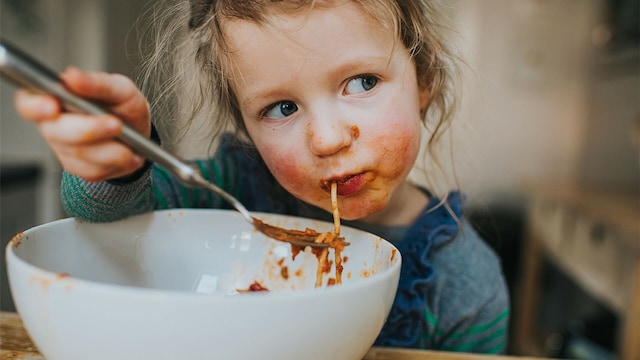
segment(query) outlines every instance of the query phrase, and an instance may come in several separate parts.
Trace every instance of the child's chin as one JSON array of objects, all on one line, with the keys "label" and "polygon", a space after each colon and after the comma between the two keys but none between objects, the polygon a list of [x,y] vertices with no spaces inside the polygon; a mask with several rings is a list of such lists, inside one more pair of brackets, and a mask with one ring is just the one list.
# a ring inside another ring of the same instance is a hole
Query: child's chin
[{"label": "child's chin", "polygon": [[366,221],[370,217],[378,213],[380,209],[359,209],[356,211],[340,211],[340,215],[341,219],[348,221],[356,221],[362,220]]}]

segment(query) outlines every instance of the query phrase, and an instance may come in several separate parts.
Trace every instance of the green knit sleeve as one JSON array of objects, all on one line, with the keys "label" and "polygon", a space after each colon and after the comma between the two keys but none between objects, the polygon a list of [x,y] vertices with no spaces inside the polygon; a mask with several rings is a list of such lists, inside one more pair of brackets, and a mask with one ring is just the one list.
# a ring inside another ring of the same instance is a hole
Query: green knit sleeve
[{"label": "green knit sleeve", "polygon": [[68,215],[90,222],[109,222],[125,218],[129,216],[143,213],[153,210],[155,204],[151,184],[150,168],[137,180],[124,184],[119,184],[111,182],[102,182],[92,183],[65,171],[62,176],[61,197],[62,205]]}]

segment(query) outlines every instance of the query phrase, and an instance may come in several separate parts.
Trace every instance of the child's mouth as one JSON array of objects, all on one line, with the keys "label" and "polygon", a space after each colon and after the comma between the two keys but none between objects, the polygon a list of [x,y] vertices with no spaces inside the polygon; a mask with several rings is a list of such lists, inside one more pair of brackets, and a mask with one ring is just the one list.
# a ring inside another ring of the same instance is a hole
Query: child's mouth
[{"label": "child's mouth", "polygon": [[343,196],[348,196],[353,194],[359,191],[363,186],[365,182],[364,174],[358,174],[341,178],[326,180],[322,180],[321,186],[325,191],[330,192],[331,188],[331,183],[337,183],[337,189],[338,195]]}]

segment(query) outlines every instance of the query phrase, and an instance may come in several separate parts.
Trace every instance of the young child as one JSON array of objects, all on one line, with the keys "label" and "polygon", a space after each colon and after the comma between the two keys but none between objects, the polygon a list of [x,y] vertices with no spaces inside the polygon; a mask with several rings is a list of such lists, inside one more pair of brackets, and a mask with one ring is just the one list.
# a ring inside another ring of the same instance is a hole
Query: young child
[{"label": "young child", "polygon": [[[395,303],[376,344],[382,346],[409,347],[469,352],[500,353],[506,349],[509,301],[499,261],[463,216],[463,197],[456,191],[441,199],[406,180],[421,148],[421,126],[427,129],[429,145],[440,136],[450,120],[452,99],[452,55],[440,35],[435,0],[299,1],[266,1],[208,0],[181,4],[188,18],[174,17],[187,28],[178,50],[185,50],[197,67],[179,67],[178,76],[189,75],[197,84],[195,93],[172,89],[197,111],[208,111],[209,121],[233,125],[235,132],[223,136],[214,157],[195,161],[205,177],[238,198],[251,210],[316,218],[331,221],[331,200],[326,183],[338,182],[340,214],[347,225],[373,232],[394,243],[403,255],[402,273]],[[69,214],[89,221],[111,221],[156,209],[184,207],[230,208],[225,202],[210,192],[184,187],[166,171],[147,162],[113,139],[122,125],[114,116],[90,116],[63,112],[52,97],[19,91],[16,96],[16,107],[22,116],[35,122],[64,167],[62,201]],[[105,105],[114,114],[148,137],[153,133],[148,102],[132,81],[122,76],[68,68],[61,77],[71,91]]]}]

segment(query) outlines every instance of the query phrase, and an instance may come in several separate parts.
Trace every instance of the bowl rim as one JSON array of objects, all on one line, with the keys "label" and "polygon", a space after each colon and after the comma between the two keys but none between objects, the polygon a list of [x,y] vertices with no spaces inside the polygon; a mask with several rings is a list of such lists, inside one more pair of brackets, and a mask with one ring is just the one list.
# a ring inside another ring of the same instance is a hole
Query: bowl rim
[{"label": "bowl rim", "polygon": [[[370,287],[377,283],[386,281],[389,277],[399,276],[402,260],[401,252],[392,243],[377,235],[355,228],[347,226],[340,226],[349,230],[368,234],[378,238],[396,251],[396,260],[387,268],[368,277],[352,282],[344,283],[340,285],[298,290],[289,290],[270,292],[252,292],[240,294],[205,294],[192,291],[150,288],[117,284],[112,284],[79,278],[66,274],[62,277],[60,273],[46,270],[22,259],[15,251],[19,246],[25,235],[40,228],[57,224],[77,221],[88,224],[95,224],[73,217],[69,217],[37,225],[17,233],[7,244],[5,248],[5,260],[10,288],[12,287],[10,274],[12,267],[17,267],[50,284],[58,284],[63,287],[74,286],[81,286],[88,291],[106,292],[124,296],[151,296],[155,298],[170,297],[190,301],[225,301],[230,298],[234,301],[253,301],[250,299],[266,299],[277,300],[316,297],[322,294],[338,294]],[[174,209],[157,210],[142,214],[132,216],[115,222],[129,220],[135,217],[156,216],[173,211],[179,211],[187,213],[213,212],[236,213],[232,210],[216,209],[187,209],[178,208]],[[315,221],[321,223],[329,223],[324,221],[308,218],[270,213],[253,212],[255,214]]]}]

